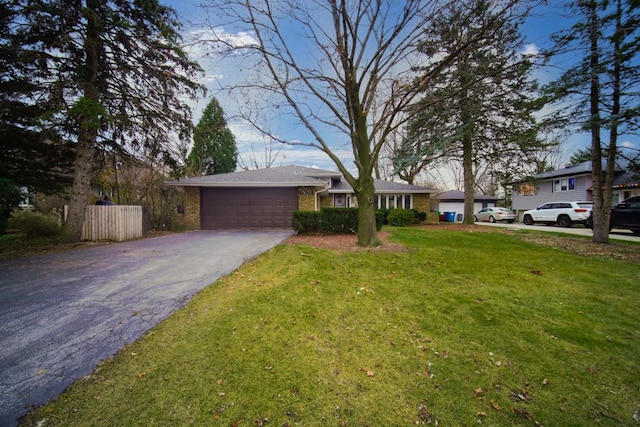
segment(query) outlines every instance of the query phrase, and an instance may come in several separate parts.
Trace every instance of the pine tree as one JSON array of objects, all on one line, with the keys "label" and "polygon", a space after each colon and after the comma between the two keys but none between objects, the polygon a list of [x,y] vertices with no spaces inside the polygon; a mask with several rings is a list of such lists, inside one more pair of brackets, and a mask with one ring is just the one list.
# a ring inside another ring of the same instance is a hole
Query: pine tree
[{"label": "pine tree", "polygon": [[19,52],[37,52],[32,56],[26,55],[16,76],[34,84],[30,96],[22,97],[38,108],[36,113],[29,113],[29,119],[36,124],[29,129],[37,133],[54,135],[73,144],[73,167],[74,179],[71,191],[69,216],[64,231],[65,241],[80,240],[84,216],[84,209],[90,196],[94,160],[97,149],[125,154],[140,149],[173,165],[176,161],[175,144],[170,142],[174,134],[180,139],[187,138],[192,128],[190,110],[183,97],[195,97],[200,87],[194,80],[199,69],[180,48],[179,24],[174,10],[159,4],[157,0],[136,1],[132,0],[17,0],[11,3],[12,12],[7,37],[11,46]]},{"label": "pine tree", "polygon": [[612,189],[618,152],[617,141],[620,135],[636,133],[640,123],[639,94],[637,89],[640,84],[640,72],[637,65],[640,49],[640,5],[636,1],[582,0],[568,2],[578,21],[572,27],[554,35],[555,45],[553,54],[571,54],[577,58],[576,64],[563,73],[560,78],[546,87],[550,98],[563,104],[558,110],[554,119],[569,126],[579,125],[591,135],[591,154],[593,181],[593,243],[608,243],[610,211],[612,200]]},{"label": "pine tree", "polygon": [[198,124],[195,128],[193,136],[194,144],[187,158],[187,173],[192,176],[208,175],[232,172],[236,170],[238,153],[234,137],[225,120],[223,110],[216,99],[212,99],[206,107]]},{"label": "pine tree", "polygon": [[495,14],[490,1],[479,0],[471,6],[463,2],[452,3],[434,24],[425,30],[424,40],[420,46],[420,51],[429,58],[439,54],[460,53],[445,67],[435,74],[433,64],[422,67],[425,79],[430,78],[433,83],[420,102],[414,105],[414,116],[408,127],[407,137],[395,156],[396,172],[402,176],[409,167],[414,176],[424,168],[432,166],[435,160],[447,159],[462,162],[465,198],[464,223],[473,223],[474,195],[476,191],[476,176],[481,168],[488,168],[496,180],[530,161],[531,155],[544,149],[545,145],[537,137],[533,113],[538,107],[535,98],[537,87],[531,76],[533,64],[532,59],[520,53],[522,39],[517,27],[527,11]]}]

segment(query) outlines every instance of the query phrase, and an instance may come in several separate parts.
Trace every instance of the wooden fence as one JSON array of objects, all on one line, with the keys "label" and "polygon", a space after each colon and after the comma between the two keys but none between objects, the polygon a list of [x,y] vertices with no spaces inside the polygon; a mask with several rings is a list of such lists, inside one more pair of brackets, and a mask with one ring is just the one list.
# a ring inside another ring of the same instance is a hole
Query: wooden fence
[{"label": "wooden fence", "polygon": [[82,234],[82,240],[91,240],[89,241],[104,240],[121,241],[143,237],[144,233],[143,222],[143,206],[114,205],[91,205],[86,207],[85,212],[85,219]]}]

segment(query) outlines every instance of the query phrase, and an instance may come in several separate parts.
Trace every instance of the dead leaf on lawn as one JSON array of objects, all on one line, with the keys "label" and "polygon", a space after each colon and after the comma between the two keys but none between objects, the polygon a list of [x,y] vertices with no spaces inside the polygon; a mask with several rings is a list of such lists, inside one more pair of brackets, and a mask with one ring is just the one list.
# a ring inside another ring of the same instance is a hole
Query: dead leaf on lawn
[{"label": "dead leaf on lawn", "polygon": [[540,270],[537,270],[535,269],[531,271],[532,274],[542,276],[543,274],[544,273]]},{"label": "dead leaf on lawn", "polygon": [[375,375],[374,371],[373,371],[369,369],[363,369],[361,370],[367,373],[365,374],[369,377],[373,377]]},{"label": "dead leaf on lawn", "polygon": [[142,378],[146,376],[147,374],[146,372],[142,372],[137,375],[138,378]]},{"label": "dead leaf on lawn", "polygon": [[475,398],[477,398],[481,396],[483,392],[483,389],[480,387],[474,391],[473,396]]},{"label": "dead leaf on lawn", "polygon": [[533,421],[533,417],[531,413],[530,414],[526,408],[514,408],[513,411],[519,416],[529,421]]},{"label": "dead leaf on lawn", "polygon": [[418,407],[418,414],[419,420],[428,423],[426,424],[430,424],[434,419],[433,415],[429,412],[425,404],[420,404]]},{"label": "dead leaf on lawn", "polygon": [[486,412],[482,411],[478,411],[476,414],[476,417],[485,417],[487,415]]},{"label": "dead leaf on lawn", "polygon": [[501,411],[501,407],[496,403],[494,399],[492,399],[491,398],[490,403],[494,410],[499,411]]}]

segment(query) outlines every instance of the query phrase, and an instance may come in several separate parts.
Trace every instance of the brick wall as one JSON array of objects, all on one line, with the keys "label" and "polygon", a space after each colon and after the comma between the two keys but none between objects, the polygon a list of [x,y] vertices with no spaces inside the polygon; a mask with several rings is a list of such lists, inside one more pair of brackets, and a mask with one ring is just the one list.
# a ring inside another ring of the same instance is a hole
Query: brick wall
[{"label": "brick wall", "polygon": [[413,194],[413,208],[418,211],[422,212],[429,213],[430,209],[430,194]]},{"label": "brick wall", "polygon": [[184,201],[183,199],[184,213],[177,214],[177,223],[180,228],[188,230],[196,230],[200,229],[200,187],[185,187],[184,192]]},{"label": "brick wall", "polygon": [[316,189],[312,187],[298,187],[298,210],[303,211],[315,211],[315,204],[314,197]]}]

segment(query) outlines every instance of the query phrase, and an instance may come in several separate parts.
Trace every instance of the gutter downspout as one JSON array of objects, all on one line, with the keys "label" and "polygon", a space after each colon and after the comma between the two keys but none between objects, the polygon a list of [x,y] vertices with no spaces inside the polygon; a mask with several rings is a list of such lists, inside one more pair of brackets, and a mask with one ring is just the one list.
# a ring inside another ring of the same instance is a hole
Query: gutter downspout
[{"label": "gutter downspout", "polygon": [[327,190],[327,185],[325,182],[325,186],[323,189],[319,190],[314,193],[314,211],[318,212],[318,195],[319,193],[324,191]]}]

